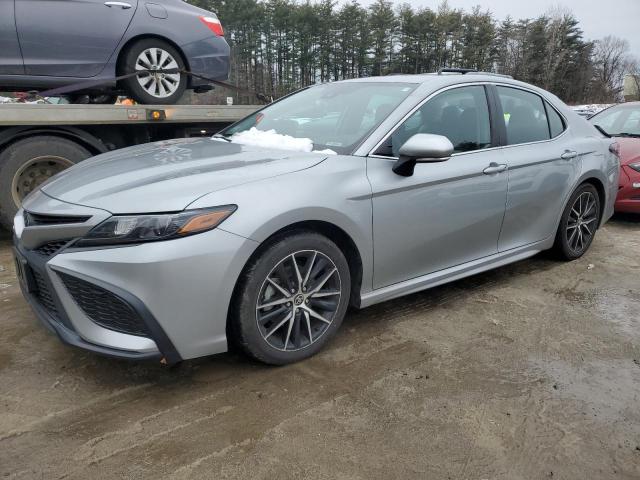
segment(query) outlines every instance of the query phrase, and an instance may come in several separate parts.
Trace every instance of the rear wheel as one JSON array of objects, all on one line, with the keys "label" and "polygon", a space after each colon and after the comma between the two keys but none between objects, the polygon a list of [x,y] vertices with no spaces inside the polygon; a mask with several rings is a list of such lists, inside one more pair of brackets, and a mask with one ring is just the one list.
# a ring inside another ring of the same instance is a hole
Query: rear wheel
[{"label": "rear wheel", "polygon": [[230,322],[230,332],[234,340],[249,356],[266,363],[278,365],[296,362],[317,353],[330,339],[341,325],[348,305],[350,293],[350,274],[347,262],[341,250],[326,237],[310,232],[298,232],[284,236],[272,244],[247,267],[236,294]]},{"label": "rear wheel", "polygon": [[20,207],[23,199],[49,178],[74,164],[91,156],[90,152],[83,147],[67,139],[54,136],[47,136],[43,135],[20,140],[10,145],[0,153],[0,224],[6,228],[11,229],[14,215]]},{"label": "rear wheel", "polygon": [[187,76],[183,73],[161,73],[162,70],[176,69],[185,70],[185,64],[179,52],[172,46],[163,40],[152,38],[147,38],[135,42],[125,51],[120,63],[119,74],[126,74],[141,70],[147,70],[158,71],[158,73],[146,73],[126,79],[122,82],[130,96],[140,104],[174,104],[183,96],[187,83]]},{"label": "rear wheel", "polygon": [[590,184],[583,184],[572,194],[563,213],[557,233],[554,247],[557,253],[565,260],[573,260],[581,257],[590,247],[600,222],[600,199],[596,188]]}]

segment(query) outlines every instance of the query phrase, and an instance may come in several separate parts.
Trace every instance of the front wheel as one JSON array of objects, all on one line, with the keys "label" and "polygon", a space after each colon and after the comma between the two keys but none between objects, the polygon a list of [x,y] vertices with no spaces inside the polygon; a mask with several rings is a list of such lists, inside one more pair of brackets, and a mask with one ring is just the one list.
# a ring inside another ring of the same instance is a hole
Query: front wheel
[{"label": "front wheel", "polygon": [[351,282],[348,264],[342,252],[332,241],[321,235],[310,232],[296,232],[282,237],[266,248],[245,270],[236,293],[230,321],[230,331],[232,338],[249,356],[268,364],[281,365],[296,362],[317,353],[330,339],[341,325],[349,303]]},{"label": "front wheel", "polygon": [[590,184],[583,184],[572,194],[562,215],[556,238],[554,247],[557,253],[565,260],[573,260],[581,257],[590,247],[600,222],[600,199],[596,188]]}]

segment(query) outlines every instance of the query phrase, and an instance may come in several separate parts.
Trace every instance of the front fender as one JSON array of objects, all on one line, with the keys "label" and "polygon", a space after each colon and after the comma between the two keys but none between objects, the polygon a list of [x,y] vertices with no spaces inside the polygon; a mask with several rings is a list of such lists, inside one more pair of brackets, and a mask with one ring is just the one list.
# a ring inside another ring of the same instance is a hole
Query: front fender
[{"label": "front fender", "polygon": [[346,157],[333,158],[308,169],[211,193],[197,200],[188,208],[204,208],[217,205],[236,204],[239,209],[218,228],[261,243],[277,232],[299,222],[318,221],[329,223],[343,230],[353,241],[361,256],[363,267],[363,292],[371,291],[372,285],[373,261],[371,188],[365,174],[365,165],[363,157]]}]

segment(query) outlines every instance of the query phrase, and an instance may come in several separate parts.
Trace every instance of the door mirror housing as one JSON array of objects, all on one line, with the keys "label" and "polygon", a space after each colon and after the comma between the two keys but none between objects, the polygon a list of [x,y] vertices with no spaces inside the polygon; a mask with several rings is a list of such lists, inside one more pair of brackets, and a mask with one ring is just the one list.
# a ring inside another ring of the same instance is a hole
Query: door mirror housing
[{"label": "door mirror housing", "polygon": [[413,175],[416,163],[421,163],[440,162],[448,160],[451,156],[454,150],[454,146],[447,137],[440,135],[419,133],[414,135],[407,140],[399,149],[399,158],[392,168],[393,172],[402,176],[409,176]]}]

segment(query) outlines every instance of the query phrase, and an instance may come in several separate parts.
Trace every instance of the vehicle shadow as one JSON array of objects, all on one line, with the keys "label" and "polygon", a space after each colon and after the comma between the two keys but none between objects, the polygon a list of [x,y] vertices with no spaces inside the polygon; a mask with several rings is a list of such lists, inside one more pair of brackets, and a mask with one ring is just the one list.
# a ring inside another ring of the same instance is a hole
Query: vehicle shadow
[{"label": "vehicle shadow", "polygon": [[[508,285],[513,278],[537,272],[547,271],[563,265],[550,254],[544,252],[530,259],[396,299],[387,301],[362,310],[352,309],[348,312],[343,325],[333,343],[337,340],[342,346],[358,342],[364,332],[357,334],[353,331],[365,329],[367,335],[376,336],[381,335],[393,327],[393,321],[402,316],[400,312],[414,311],[426,316],[431,312],[486,289]],[[107,385],[113,386],[114,379],[118,379],[119,387],[133,386],[140,383],[149,383],[166,386],[183,383],[204,376],[210,381],[224,381],[261,372],[265,373],[287,367],[268,366],[249,359],[230,345],[230,352],[197,359],[184,361],[174,366],[163,366],[155,362],[134,362],[97,356],[83,352],[72,353],[83,358],[83,375],[95,375],[97,379],[105,378]],[[74,361],[64,362],[73,365]],[[328,349],[334,348],[329,344]]]},{"label": "vehicle shadow", "polygon": [[610,221],[621,225],[626,227],[629,226],[636,226],[634,227],[640,226],[640,214],[624,213],[616,213],[611,219]]}]

